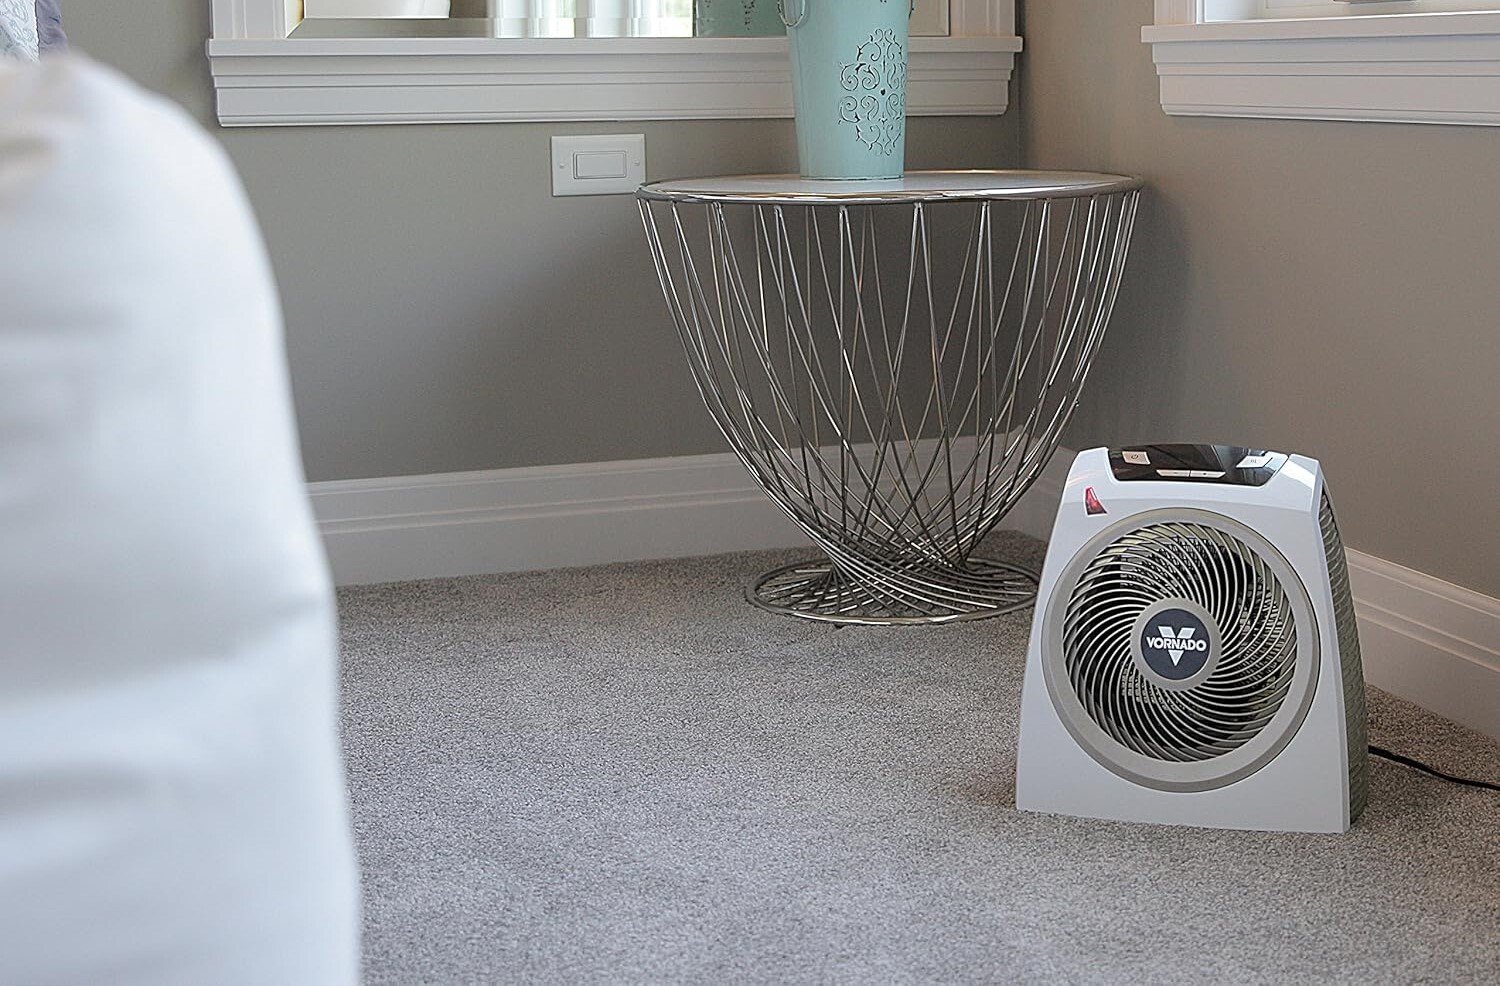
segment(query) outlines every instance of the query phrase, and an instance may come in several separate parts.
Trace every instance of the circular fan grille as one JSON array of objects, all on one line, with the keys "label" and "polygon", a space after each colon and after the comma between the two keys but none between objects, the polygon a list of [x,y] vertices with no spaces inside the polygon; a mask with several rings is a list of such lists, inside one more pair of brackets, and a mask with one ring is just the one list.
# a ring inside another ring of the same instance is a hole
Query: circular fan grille
[{"label": "circular fan grille", "polygon": [[[1266,558],[1237,537],[1214,526],[1186,521],[1143,525],[1111,539],[1088,562],[1072,586],[1062,626],[1062,659],[1067,679],[1087,716],[1112,740],[1142,757],[1170,763],[1206,761],[1234,752],[1256,738],[1276,716],[1293,688],[1299,654],[1297,613],[1287,591]],[[1136,656],[1141,628],[1152,610],[1178,604],[1209,615],[1217,630],[1215,663],[1207,676],[1180,689],[1144,670]]]}]

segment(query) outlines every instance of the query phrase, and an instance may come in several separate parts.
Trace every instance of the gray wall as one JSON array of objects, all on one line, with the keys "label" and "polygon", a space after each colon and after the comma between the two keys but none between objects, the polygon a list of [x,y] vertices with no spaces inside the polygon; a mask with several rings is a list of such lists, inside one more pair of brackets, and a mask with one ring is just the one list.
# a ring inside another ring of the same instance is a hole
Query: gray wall
[{"label": "gray wall", "polygon": [[1327,468],[1350,545],[1492,595],[1500,595],[1500,326],[1500,195],[1500,130],[1451,126],[1175,118],[1162,113],[1149,47],[1139,41],[1139,28],[1152,19],[1152,0],[1030,0],[1024,9],[1022,149],[1028,164],[1122,170],[1149,180],[1132,258],[1111,330],[1069,440],[1076,446],[1147,440],[1211,440],[1260,443],[1318,456]]},{"label": "gray wall", "polygon": [[[1500,293],[1495,254],[1500,198],[1487,191],[1500,171],[1500,135],[1488,128],[1169,118],[1160,111],[1149,49],[1137,40],[1151,0],[1035,0],[1025,5],[1020,112],[997,120],[914,120],[910,156],[914,165],[991,166],[1015,163],[1019,139],[1028,164],[1132,171],[1151,181],[1130,270],[1109,339],[1069,440],[1075,446],[1125,441],[1206,439],[1262,443],[1316,454],[1328,464],[1351,545],[1494,595],[1500,595],[1495,533],[1500,462],[1490,454],[1500,428],[1500,333],[1494,324]],[[550,199],[547,188],[547,136],[556,133],[637,129],[637,125],[484,125],[216,130],[203,47],[208,22],[204,0],[142,0],[132,3],[68,4],[68,27],[77,45],[181,102],[219,134],[242,170],[265,228],[285,297],[293,375],[309,475],[319,480],[706,452],[722,448],[691,390],[644,257],[629,198]],[[787,121],[646,124],[652,177],[792,167],[794,154]]]},{"label": "gray wall", "polygon": [[[135,0],[129,3],[67,3],[65,24],[75,45],[183,104],[221,138],[244,176],[264,229],[283,294],[295,395],[308,473],[315,481],[711,452],[725,448],[695,396],[651,270],[632,197],[552,198],[550,194],[548,137],[554,133],[645,132],[650,178],[795,169],[790,121],[220,129],[213,120],[211,83],[203,50],[208,31],[207,0]],[[913,166],[1009,166],[1018,161],[1015,113],[1004,119],[913,120],[907,157]]]}]

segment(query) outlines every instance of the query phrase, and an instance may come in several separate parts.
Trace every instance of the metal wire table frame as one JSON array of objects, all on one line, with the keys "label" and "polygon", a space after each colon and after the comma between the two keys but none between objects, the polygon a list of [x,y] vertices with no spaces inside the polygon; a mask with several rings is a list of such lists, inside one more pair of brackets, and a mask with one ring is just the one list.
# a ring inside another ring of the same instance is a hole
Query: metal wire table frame
[{"label": "metal wire table frame", "polygon": [[1037,574],[1019,565],[975,554],[975,549],[1030,487],[1058,445],[1106,328],[1124,268],[1141,185],[1132,177],[1074,172],[934,171],[889,181],[816,181],[777,175],[661,182],[644,186],[636,193],[650,253],[697,388],[720,431],[761,488],[826,555],[766,572],[746,590],[749,600],[770,611],[835,623],[908,624],[984,618],[1029,605],[1035,598]]}]

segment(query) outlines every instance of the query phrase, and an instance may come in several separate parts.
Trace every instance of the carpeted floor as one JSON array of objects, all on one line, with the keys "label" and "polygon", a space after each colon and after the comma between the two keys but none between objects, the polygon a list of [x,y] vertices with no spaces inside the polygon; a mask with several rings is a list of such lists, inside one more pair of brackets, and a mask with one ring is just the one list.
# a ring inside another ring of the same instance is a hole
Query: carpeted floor
[{"label": "carpeted floor", "polygon": [[[838,629],[768,615],[743,602],[742,584],[785,554],[747,555],[359,588],[342,591],[346,744],[364,883],[366,975],[370,984],[721,981],[1157,983],[1253,982],[1500,983],[1500,798],[1374,760],[1370,810],[1346,837],[1237,833],[1089,821],[1017,813],[1013,804],[1014,751],[1028,614],[938,628]],[[1371,692],[1371,741],[1471,776],[1500,777],[1500,745],[1378,692]],[[1040,563],[1040,544],[1004,535],[998,553]]]}]

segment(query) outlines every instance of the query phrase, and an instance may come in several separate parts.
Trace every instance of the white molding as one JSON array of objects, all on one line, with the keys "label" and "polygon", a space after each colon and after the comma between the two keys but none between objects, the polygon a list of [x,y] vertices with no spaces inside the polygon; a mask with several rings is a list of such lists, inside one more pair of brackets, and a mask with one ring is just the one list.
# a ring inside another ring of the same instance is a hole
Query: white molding
[{"label": "white molding", "polygon": [[301,20],[301,0],[211,0],[211,20],[213,36],[217,38],[256,39],[284,39]]},{"label": "white molding", "polygon": [[950,4],[949,19],[949,32],[952,37],[1005,37],[1013,34],[1015,22],[1015,0],[955,0]]},{"label": "white molding", "polygon": [[[733,453],[536,467],[425,476],[312,483],[308,490],[338,584],[352,584],[528,570],[808,545],[807,539],[758,488]],[[1003,525],[1042,539],[1048,537],[1071,457],[1056,456]]]},{"label": "white molding", "polygon": [[[738,459],[728,453],[706,455],[310,484],[311,498],[337,582],[344,585],[529,570],[802,546],[809,542],[752,482]],[[1368,682],[1451,719],[1500,738],[1500,601],[1358,551],[1347,551]],[[1048,539],[1074,453],[1060,448],[1032,487],[1001,524],[1043,540]]]},{"label": "white molding", "polygon": [[1162,106],[1169,115],[1185,115],[1487,125],[1500,125],[1500,13],[1449,13],[1204,22],[1200,5],[1190,20],[1183,20],[1191,0],[1158,0],[1156,24],[1142,29],[1142,41],[1151,44],[1160,80]]},{"label": "white molding", "polygon": [[298,26],[303,18],[304,5],[303,0],[281,0],[280,16],[275,20],[274,27],[277,37],[286,37],[294,28]]},{"label": "white molding", "polygon": [[[301,5],[284,0],[213,0],[213,35],[207,47],[221,125],[230,126],[747,118],[790,117],[793,109],[785,38],[591,38],[569,39],[411,38],[337,39],[287,38]],[[1000,115],[1008,109],[1010,82],[1022,40],[1014,35],[1014,0],[953,0],[950,15],[952,36],[912,38],[907,109],[911,115]]]},{"label": "white molding", "polygon": [[1366,678],[1371,684],[1500,739],[1500,601],[1362,552],[1348,550],[1349,567],[1358,618]]},{"label": "white molding", "polygon": [[1197,23],[1201,6],[1199,0],[1155,0],[1155,25],[1186,24],[1192,24]]},{"label": "white molding", "polygon": [[731,454],[552,466],[310,484],[310,496],[338,584],[353,584],[564,567],[806,544],[805,538],[752,482],[741,463]]},{"label": "white molding", "polygon": [[[226,126],[592,120],[689,119],[789,117],[793,111],[785,39],[572,39],[568,40],[447,38],[443,39],[215,40],[208,44],[220,122]],[[912,38],[907,109],[913,115],[996,115],[1008,109],[1010,82],[1020,38]]]}]

